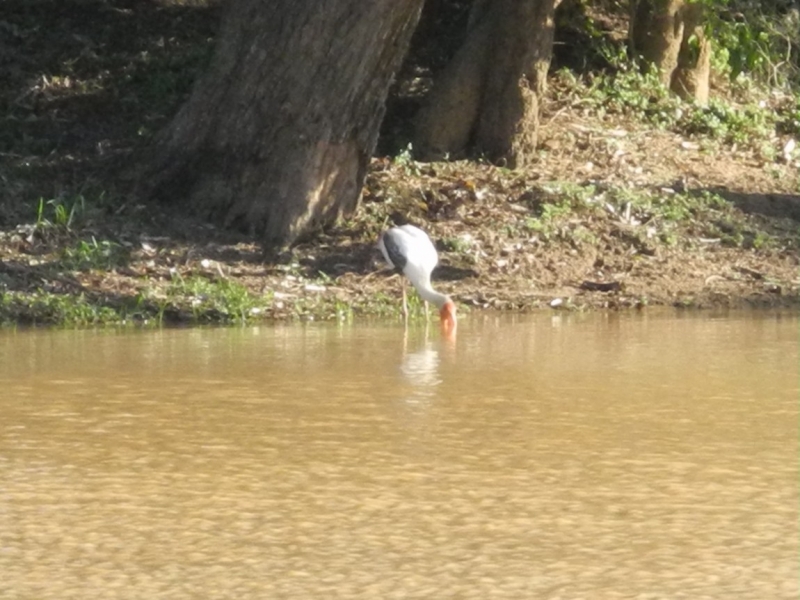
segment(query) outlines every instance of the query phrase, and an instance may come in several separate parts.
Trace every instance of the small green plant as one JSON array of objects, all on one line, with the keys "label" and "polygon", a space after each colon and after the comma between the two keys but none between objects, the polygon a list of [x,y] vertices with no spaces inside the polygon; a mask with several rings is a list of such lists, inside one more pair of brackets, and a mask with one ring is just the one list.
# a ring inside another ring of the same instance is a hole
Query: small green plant
[{"label": "small green plant", "polygon": [[534,217],[527,217],[523,224],[524,228],[530,232],[536,234],[546,241],[556,237],[559,233],[560,229],[551,219],[538,218]]},{"label": "small green plant", "polygon": [[353,318],[353,308],[351,304],[342,300],[335,299],[333,303],[333,317],[340,322],[352,322]]},{"label": "small green plant", "polygon": [[652,69],[644,72],[634,69],[630,69],[611,74],[604,73],[592,78],[585,94],[584,102],[602,114],[609,113],[624,113],[661,127],[668,127],[673,125],[678,117],[681,101],[670,93],[668,89],[662,84],[657,73]]},{"label": "small green plant", "polygon": [[446,237],[441,239],[440,242],[441,249],[448,252],[453,252],[459,254],[468,254],[472,246],[471,242],[469,240],[462,237],[452,236],[454,237]]},{"label": "small green plant", "polygon": [[394,164],[404,169],[408,174],[415,175],[420,175],[420,169],[418,164],[413,157],[413,148],[411,143],[409,143],[406,148],[393,158]]},{"label": "small green plant", "polygon": [[62,256],[62,263],[66,269],[76,270],[109,269],[125,264],[129,254],[125,248],[119,244],[107,240],[97,241],[93,235],[90,241],[80,240],[75,246],[64,249]]},{"label": "small green plant", "polygon": [[245,324],[259,313],[260,309],[265,303],[264,299],[253,294],[244,286],[236,282],[226,279],[212,280],[199,276],[183,277],[178,274],[168,287],[166,293],[168,299],[174,302],[188,301],[188,308],[195,320],[219,320]]},{"label": "small green plant", "polygon": [[577,225],[572,231],[570,235],[571,241],[577,246],[582,244],[589,245],[595,245],[599,242],[597,235],[588,228],[582,225]]},{"label": "small green plant", "polygon": [[[744,74],[755,77],[769,85],[779,87],[797,79],[797,62],[790,59],[796,52],[800,36],[796,11],[779,10],[776,2],[746,2],[734,0],[699,0],[711,6],[705,13],[707,21],[706,26],[714,40],[715,49],[713,63],[718,72],[727,73],[732,80]],[[735,10],[735,18],[728,17]]]},{"label": "small green plant", "polygon": [[540,189],[545,194],[532,203],[533,212],[538,212],[540,216],[565,214],[571,210],[579,210],[591,206],[597,194],[597,188],[593,185],[585,185],[569,182],[551,182]]},{"label": "small green plant", "polygon": [[773,238],[765,232],[761,231],[756,231],[753,235],[751,242],[751,245],[753,249],[757,250],[769,247],[775,245]]},{"label": "small green plant", "polygon": [[667,246],[672,247],[676,247],[679,242],[679,238],[673,229],[667,228],[663,228],[659,235],[659,239]]},{"label": "small green plant", "polygon": [[770,134],[775,130],[776,120],[774,112],[757,106],[746,106],[740,109],[718,99],[711,99],[706,107],[694,106],[683,112],[681,118],[675,125],[687,134],[699,134],[722,140],[729,143],[745,143],[755,138],[760,139],[769,138]]},{"label": "small green plant", "polygon": [[53,199],[47,200],[40,198],[38,202],[35,226],[39,230],[54,229],[58,229],[66,232],[70,231],[77,217],[82,216],[85,212],[86,208],[86,204],[84,196],[78,195],[70,202],[59,199]]}]

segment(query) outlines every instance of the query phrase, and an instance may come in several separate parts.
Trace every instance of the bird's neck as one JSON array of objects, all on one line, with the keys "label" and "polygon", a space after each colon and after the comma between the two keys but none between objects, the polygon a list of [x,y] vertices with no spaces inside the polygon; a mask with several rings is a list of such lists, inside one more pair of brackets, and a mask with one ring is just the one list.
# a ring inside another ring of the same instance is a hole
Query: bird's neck
[{"label": "bird's neck", "polygon": [[428,283],[418,286],[417,289],[419,295],[422,299],[435,305],[439,309],[449,300],[449,296],[436,292]]}]

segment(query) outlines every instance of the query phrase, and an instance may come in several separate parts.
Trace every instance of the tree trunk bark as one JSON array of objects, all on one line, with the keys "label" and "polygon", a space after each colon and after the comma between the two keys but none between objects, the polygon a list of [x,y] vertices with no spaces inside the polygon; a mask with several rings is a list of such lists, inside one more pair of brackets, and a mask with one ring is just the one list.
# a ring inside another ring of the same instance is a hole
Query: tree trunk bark
[{"label": "tree trunk bark", "polygon": [[539,101],[546,88],[546,77],[552,54],[556,0],[497,0],[490,5],[497,34],[490,47],[489,63],[492,67],[488,72],[474,140],[475,147],[492,161],[504,161],[510,167],[523,167],[533,158],[537,139],[539,120]]},{"label": "tree trunk bark", "polygon": [[421,158],[428,159],[462,155],[469,150],[512,167],[521,167],[530,159],[535,148],[538,125],[539,98],[544,91],[552,50],[554,29],[553,16],[557,0],[476,0],[466,41],[453,60],[437,80],[427,102],[416,119],[414,146]]},{"label": "tree trunk bark", "polygon": [[423,0],[332,0],[322,3],[311,0],[233,0],[227,10],[210,70],[197,85],[188,101],[158,138],[148,186],[149,195],[216,222],[260,236],[266,250],[284,247],[315,227],[356,208],[370,157],[374,149],[390,82],[407,49]]},{"label": "tree trunk bark", "polygon": [[703,31],[703,5],[699,3],[688,3],[684,0],[639,0],[633,6],[629,37],[634,53],[642,57],[646,62],[655,66],[664,85],[685,99],[693,99],[701,103],[707,103],[709,87],[711,46]]},{"label": "tree trunk bark", "polygon": [[[487,65],[489,45],[493,28],[490,19],[474,20],[476,12],[473,8],[470,18],[469,30],[465,41],[447,67],[436,77],[434,85],[425,103],[415,118],[413,142],[414,153],[417,158],[425,160],[438,160],[446,157],[461,158],[466,154],[478,116]],[[482,0],[474,0],[476,5],[483,4]]]},{"label": "tree trunk bark", "polygon": [[703,26],[705,5],[699,3],[685,4],[681,11],[684,27],[684,33],[678,57],[678,64],[671,81],[671,89],[684,99],[693,100],[703,105],[707,104],[709,97],[710,75],[711,42],[706,36]]},{"label": "tree trunk bark", "polygon": [[647,63],[654,65],[658,70],[661,81],[668,89],[671,85],[672,75],[678,65],[678,57],[683,36],[684,25],[679,14],[685,0],[639,0],[632,4],[633,12],[630,24],[629,39],[635,55],[641,56]]}]

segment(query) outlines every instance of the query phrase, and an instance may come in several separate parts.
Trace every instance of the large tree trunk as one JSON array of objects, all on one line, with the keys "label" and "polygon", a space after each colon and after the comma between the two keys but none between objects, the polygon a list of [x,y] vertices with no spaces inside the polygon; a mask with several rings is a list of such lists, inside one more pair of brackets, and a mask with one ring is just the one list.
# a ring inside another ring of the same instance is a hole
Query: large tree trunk
[{"label": "large tree trunk", "polygon": [[317,225],[356,208],[368,163],[375,146],[390,82],[404,55],[424,0],[330,0],[322,4],[313,0],[231,0],[220,32],[215,57],[209,70],[169,127],[159,137],[149,184],[150,194],[196,215],[259,235],[268,250],[289,244]]},{"label": "large tree trunk", "polygon": [[630,26],[629,38],[634,53],[642,57],[646,62],[655,66],[664,85],[684,98],[704,103],[708,101],[711,50],[710,43],[703,32],[703,4],[689,3],[684,0],[639,0],[632,4],[633,11]]},{"label": "large tree trunk", "polygon": [[426,103],[420,111],[415,127],[414,146],[420,158],[433,159],[445,156],[461,156],[469,150],[513,167],[521,167],[530,159],[535,148],[538,125],[539,98],[544,91],[552,50],[553,38],[553,15],[558,0],[476,0],[466,41],[451,63],[438,78]]}]

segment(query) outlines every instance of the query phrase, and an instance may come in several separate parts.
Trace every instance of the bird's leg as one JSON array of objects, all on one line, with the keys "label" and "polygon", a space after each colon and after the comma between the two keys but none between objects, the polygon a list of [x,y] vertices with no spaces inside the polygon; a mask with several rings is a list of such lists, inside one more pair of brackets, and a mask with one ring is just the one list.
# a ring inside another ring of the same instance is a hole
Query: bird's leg
[{"label": "bird's leg", "polygon": [[424,305],[424,310],[426,324],[429,320],[429,304],[427,301],[423,301]]},{"label": "bird's leg", "polygon": [[401,277],[402,285],[402,302],[404,321],[406,324],[408,321],[409,312],[408,310],[407,295],[405,279]]}]

